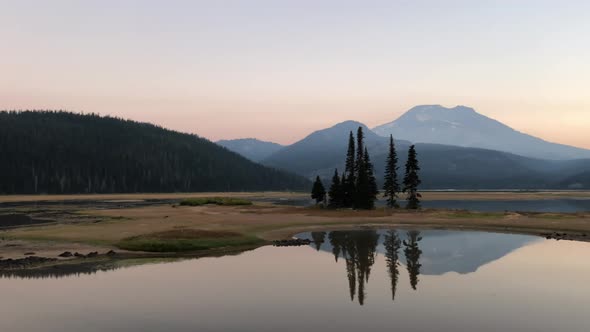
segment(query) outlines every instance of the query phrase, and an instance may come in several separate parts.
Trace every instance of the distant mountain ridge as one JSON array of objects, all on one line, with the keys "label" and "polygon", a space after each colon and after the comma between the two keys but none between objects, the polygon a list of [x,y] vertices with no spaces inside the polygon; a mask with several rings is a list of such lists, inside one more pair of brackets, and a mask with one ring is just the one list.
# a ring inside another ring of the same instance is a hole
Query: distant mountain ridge
[{"label": "distant mountain ridge", "polygon": [[394,121],[373,128],[374,132],[382,136],[393,134],[395,138],[406,140],[416,143],[430,143],[479,148],[502,151],[533,158],[561,160],[590,158],[590,150],[549,142],[533,136],[519,132],[495,120],[478,113],[472,108],[464,106],[459,106],[448,108],[438,105],[423,105],[414,107]]},{"label": "distant mountain ridge", "polygon": [[[376,152],[386,151],[388,144],[388,139],[375,134],[365,125],[359,122],[353,121],[346,121],[337,124],[327,129],[315,131],[301,140],[278,151],[262,161],[264,165],[282,169],[286,169],[309,178],[315,177],[318,172],[321,177],[326,177],[333,174],[335,166],[342,171],[350,132],[352,131],[355,136],[359,127],[363,128],[365,135],[365,143],[370,154]],[[399,145],[409,146],[409,142],[405,142],[399,141]]]},{"label": "distant mountain ridge", "polygon": [[[590,169],[590,159],[570,160],[545,160],[526,157],[496,150],[427,143],[418,143],[416,146],[421,167],[422,189],[582,189],[590,187],[583,172]],[[364,128],[366,145],[373,161],[376,174],[379,181],[383,180],[384,168],[388,142],[388,138],[377,135],[361,123],[354,121],[346,121],[325,129],[316,131],[299,141],[282,149],[261,161],[265,165],[299,174],[311,179],[318,175],[328,183],[336,167],[343,171],[349,132],[355,133],[359,126]],[[402,140],[395,140],[399,158],[399,171],[402,175],[410,142]]]},{"label": "distant mountain ridge", "polygon": [[258,162],[264,159],[283,148],[284,146],[276,143],[263,141],[253,138],[245,138],[241,139],[223,140],[215,142],[218,144],[253,161]]}]

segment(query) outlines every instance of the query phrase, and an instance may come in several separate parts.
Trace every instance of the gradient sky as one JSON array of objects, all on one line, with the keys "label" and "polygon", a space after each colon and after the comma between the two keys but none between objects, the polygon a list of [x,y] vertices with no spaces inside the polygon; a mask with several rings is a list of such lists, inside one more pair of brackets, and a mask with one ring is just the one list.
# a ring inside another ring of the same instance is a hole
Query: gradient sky
[{"label": "gradient sky", "polygon": [[466,105],[522,131],[553,141],[590,148],[590,1],[499,0],[495,1],[345,1],[299,0],[124,1],[0,0],[0,109],[63,109],[113,115],[149,122],[216,140],[223,138],[253,137],[289,144],[314,131],[351,118],[372,127],[393,120],[413,106],[421,104]]}]

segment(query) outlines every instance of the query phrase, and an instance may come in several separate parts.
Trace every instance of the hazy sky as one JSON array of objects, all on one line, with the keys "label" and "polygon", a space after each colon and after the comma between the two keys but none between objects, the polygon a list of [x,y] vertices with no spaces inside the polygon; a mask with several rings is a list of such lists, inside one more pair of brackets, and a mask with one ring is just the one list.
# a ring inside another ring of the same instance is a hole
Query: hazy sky
[{"label": "hazy sky", "polygon": [[495,1],[393,1],[252,0],[234,1],[123,1],[0,0],[0,109],[43,108],[102,113],[151,122],[216,140],[222,138],[254,137],[288,144],[314,131],[348,119],[360,120],[371,127],[393,120],[413,106],[420,104],[465,105],[523,131],[549,140],[590,148],[590,1],[499,0]]}]

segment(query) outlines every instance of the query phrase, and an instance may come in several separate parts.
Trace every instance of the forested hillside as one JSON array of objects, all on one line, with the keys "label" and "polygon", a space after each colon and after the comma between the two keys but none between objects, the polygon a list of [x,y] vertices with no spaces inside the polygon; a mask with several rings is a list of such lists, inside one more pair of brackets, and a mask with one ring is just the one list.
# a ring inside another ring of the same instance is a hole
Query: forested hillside
[{"label": "forested hillside", "polygon": [[149,124],[91,114],[85,115],[59,111],[32,111],[14,112],[0,112],[0,194],[39,193],[108,193],[141,192],[208,191],[229,191],[307,189],[309,182],[301,177],[260,165],[202,138],[169,130]]}]

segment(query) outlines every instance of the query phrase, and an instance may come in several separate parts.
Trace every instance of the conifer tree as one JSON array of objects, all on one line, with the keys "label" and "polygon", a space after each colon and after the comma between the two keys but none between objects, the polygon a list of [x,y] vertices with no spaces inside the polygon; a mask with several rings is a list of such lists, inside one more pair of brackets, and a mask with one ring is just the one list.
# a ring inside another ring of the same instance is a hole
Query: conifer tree
[{"label": "conifer tree", "polygon": [[332,183],[329,190],[328,194],[329,198],[329,207],[334,208],[339,208],[343,206],[343,190],[339,174],[337,169],[335,169],[334,175],[332,179]]},{"label": "conifer tree", "polygon": [[390,135],[389,151],[386,163],[385,171],[384,186],[383,188],[384,192],[384,196],[387,200],[386,205],[391,208],[396,208],[400,206],[397,203],[397,194],[400,190],[397,172],[398,168],[397,164],[398,160],[397,154],[394,142],[392,135]]},{"label": "conifer tree", "polygon": [[368,151],[365,146],[364,157],[364,162],[366,171],[367,183],[367,191],[364,197],[364,208],[369,209],[373,209],[375,206],[375,202],[377,198],[378,192],[378,188],[374,172],[374,168],[369,156]]},{"label": "conifer tree", "polygon": [[357,138],[356,136],[357,144],[356,148],[357,150],[356,164],[357,168],[357,174],[359,178],[362,173],[359,169],[363,164],[364,162],[364,158],[363,154],[365,150],[364,143],[364,135],[362,127],[359,126],[357,130]]},{"label": "conifer tree", "polygon": [[346,160],[345,169],[343,176],[342,186],[344,191],[343,204],[344,207],[352,207],[354,202],[354,197],[356,190],[355,186],[356,182],[355,169],[356,171],[355,162],[355,143],[354,138],[352,130],[349,135],[349,140]]},{"label": "conifer tree", "polygon": [[362,209],[366,208],[368,195],[369,191],[369,186],[367,174],[367,170],[364,157],[364,136],[363,132],[362,127],[359,127],[357,131],[357,151],[355,165],[356,180],[355,191],[353,197],[353,207]]},{"label": "conifer tree", "polygon": [[317,176],[312,189],[311,198],[316,200],[316,204],[320,204],[319,203],[324,201],[326,196],[326,192],[322,182],[319,176]]},{"label": "conifer tree", "polygon": [[418,173],[420,169],[419,164],[417,159],[417,155],[414,144],[409,149],[408,155],[408,159],[406,163],[406,170],[404,180],[404,185],[403,192],[407,194],[407,209],[420,209],[420,203],[418,191],[418,187],[421,183]]}]

